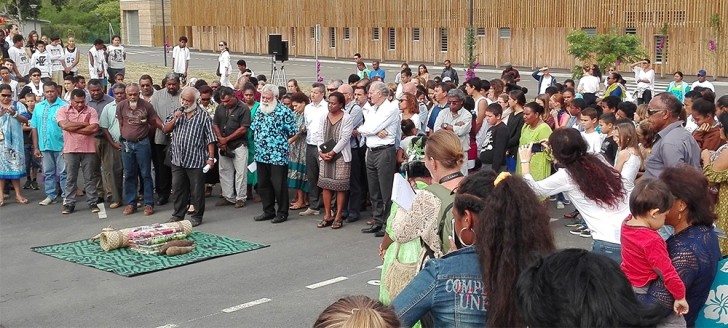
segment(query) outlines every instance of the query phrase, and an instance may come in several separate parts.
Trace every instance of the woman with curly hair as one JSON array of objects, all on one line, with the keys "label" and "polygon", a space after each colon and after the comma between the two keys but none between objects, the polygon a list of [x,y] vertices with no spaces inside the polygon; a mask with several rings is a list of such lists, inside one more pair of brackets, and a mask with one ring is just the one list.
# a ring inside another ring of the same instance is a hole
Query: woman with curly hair
[{"label": "woman with curly hair", "polygon": [[545,179],[536,182],[531,174],[530,162],[532,157],[531,144],[525,145],[519,148],[521,164],[521,172],[538,196],[548,196],[564,193],[583,217],[594,240],[592,247],[593,252],[605,255],[621,264],[620,230],[622,221],[630,214],[627,194],[621,179],[620,173],[604,161],[599,154],[587,154],[587,143],[577,129],[558,129],[550,135],[548,142],[544,142],[544,151],[549,151],[549,146],[553,157],[563,168]]}]

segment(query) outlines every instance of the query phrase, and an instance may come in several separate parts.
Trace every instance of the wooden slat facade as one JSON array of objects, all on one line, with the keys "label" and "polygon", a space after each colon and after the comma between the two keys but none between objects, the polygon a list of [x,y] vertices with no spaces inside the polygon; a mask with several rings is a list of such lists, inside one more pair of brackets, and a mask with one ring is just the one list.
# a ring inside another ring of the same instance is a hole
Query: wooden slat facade
[{"label": "wooden slat facade", "polygon": [[[267,36],[274,33],[282,34],[284,40],[289,40],[290,57],[315,55],[317,46],[312,34],[313,26],[321,24],[318,56],[336,58],[349,58],[358,52],[368,60],[378,59],[389,62],[410,62],[440,63],[447,59],[459,64],[465,61],[464,43],[469,15],[468,0],[371,0],[346,2],[330,0],[269,0],[264,2],[248,0],[217,0],[213,9],[209,2],[192,0],[171,0],[172,16],[166,33],[173,46],[180,35],[187,35],[193,48],[216,51],[218,40],[226,40],[233,52],[263,55],[267,53]],[[508,61],[517,67],[535,67],[543,65],[560,68],[572,68],[576,63],[567,53],[566,35],[573,29],[594,28],[599,34],[615,29],[623,34],[629,27],[642,39],[644,48],[654,62],[656,49],[655,38],[666,23],[668,28],[667,62],[656,66],[657,71],[673,72],[679,70],[690,76],[700,69],[706,69],[712,75],[728,76],[728,59],[723,59],[716,69],[708,46],[711,36],[708,19],[714,12],[722,16],[724,29],[728,31],[728,0],[514,0],[507,2],[474,0],[474,26],[485,32],[477,38],[476,52],[481,65],[499,66]],[[442,51],[440,33],[443,28],[447,30],[448,50]],[[155,45],[162,46],[161,25],[154,30]],[[728,32],[715,41],[728,51]],[[394,29],[395,42],[393,51],[389,49],[389,29]],[[501,28],[510,28],[510,38],[499,37]],[[373,28],[379,28],[379,40],[373,40]],[[419,29],[419,41],[413,41],[414,29]],[[333,27],[335,46],[330,46]],[[349,38],[345,40],[345,29],[349,29]]]}]

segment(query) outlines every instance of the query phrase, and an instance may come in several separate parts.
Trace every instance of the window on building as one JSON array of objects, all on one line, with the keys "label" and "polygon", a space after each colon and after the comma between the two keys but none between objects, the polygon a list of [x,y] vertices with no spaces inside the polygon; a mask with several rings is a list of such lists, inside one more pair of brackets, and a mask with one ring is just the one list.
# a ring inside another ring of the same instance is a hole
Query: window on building
[{"label": "window on building", "polygon": [[504,39],[510,39],[511,37],[511,28],[507,27],[503,27],[499,28],[499,38]]},{"label": "window on building", "polygon": [[597,34],[597,30],[596,27],[583,27],[582,30],[583,31],[589,36],[594,36]]},{"label": "window on building", "polygon": [[477,28],[476,35],[479,37],[484,37],[486,32],[485,28]]},{"label": "window on building", "polygon": [[412,32],[413,32],[412,36],[412,40],[415,41],[420,41],[420,28],[413,28]]},{"label": "window on building", "polygon": [[310,29],[310,35],[312,39],[315,39],[316,37],[316,26],[312,26]]},{"label": "window on building", "polygon": [[330,46],[331,48],[335,48],[336,46],[336,28],[334,27],[330,27],[329,30],[329,34]]},{"label": "window on building", "polygon": [[296,29],[297,28],[293,27],[291,29],[291,38],[290,43],[291,47],[295,47],[296,45]]},{"label": "window on building", "polygon": [[625,34],[632,35],[636,35],[637,33],[637,32],[636,28],[632,27],[628,27],[626,28],[625,29]]},{"label": "window on building", "polygon": [[395,28],[388,28],[388,50],[390,50],[391,51],[396,49],[396,32]]},{"label": "window on building", "polygon": [[372,30],[372,40],[377,41],[381,40],[380,39],[380,29],[378,27],[374,27]]},{"label": "window on building", "polygon": [[654,35],[654,44],[655,48],[654,57],[654,64],[661,64],[667,60],[665,50],[667,48],[669,40],[667,36],[663,35]]},{"label": "window on building", "polygon": [[443,52],[447,52],[448,50],[448,33],[447,28],[441,28],[439,29],[440,43],[440,51]]},{"label": "window on building", "polygon": [[348,27],[344,27],[343,32],[344,36],[343,39],[346,40],[350,40],[350,28]]}]

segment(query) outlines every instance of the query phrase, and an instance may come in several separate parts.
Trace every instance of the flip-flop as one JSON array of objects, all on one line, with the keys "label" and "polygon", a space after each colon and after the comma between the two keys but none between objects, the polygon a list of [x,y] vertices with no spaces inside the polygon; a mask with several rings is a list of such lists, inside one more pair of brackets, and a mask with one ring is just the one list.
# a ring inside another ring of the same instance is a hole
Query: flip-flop
[{"label": "flip-flop", "polygon": [[28,199],[24,198],[16,198],[16,202],[20,204],[27,204],[29,203]]},{"label": "flip-flop", "polygon": [[289,210],[298,210],[306,208],[306,207],[307,206],[303,205],[299,207],[289,206]]}]

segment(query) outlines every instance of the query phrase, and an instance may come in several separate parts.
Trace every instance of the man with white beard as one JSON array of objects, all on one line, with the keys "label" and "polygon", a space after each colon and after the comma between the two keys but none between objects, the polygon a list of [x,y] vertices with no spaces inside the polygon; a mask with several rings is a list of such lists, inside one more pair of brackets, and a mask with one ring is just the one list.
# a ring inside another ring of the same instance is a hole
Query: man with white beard
[{"label": "man with white beard", "polygon": [[141,175],[143,186],[144,209],[145,215],[153,215],[154,202],[153,185],[151,173],[152,147],[149,139],[150,127],[161,129],[164,125],[150,102],[140,98],[140,85],[133,83],[125,88],[127,99],[118,103],[116,107],[116,115],[119,125],[121,149],[121,155],[123,170],[123,200],[127,205],[123,212],[124,216],[136,212],[136,199],[139,179]]},{"label": "man with white beard", "polygon": [[198,106],[200,95],[198,90],[192,87],[187,87],[180,93],[180,100],[182,107],[169,114],[162,129],[165,134],[171,134],[170,149],[174,211],[168,222],[175,222],[184,220],[188,205],[192,205],[194,209],[189,220],[193,226],[201,225],[205,209],[205,200],[204,196],[205,186],[204,168],[208,169],[215,165],[214,152],[214,146],[217,140],[212,128],[212,120],[205,110]]},{"label": "man with white beard", "polygon": [[[298,131],[293,114],[290,109],[277,101],[279,93],[277,85],[267,84],[261,90],[261,102],[252,120],[251,127],[256,146],[255,161],[258,174],[258,192],[261,197],[264,214],[254,217],[255,221],[272,220],[272,223],[281,223],[288,219],[289,199],[287,183],[289,148],[288,139],[294,136]],[[278,203],[277,212],[274,206]]]}]

